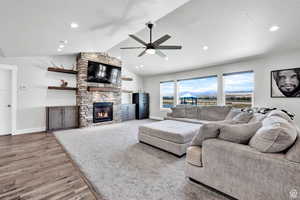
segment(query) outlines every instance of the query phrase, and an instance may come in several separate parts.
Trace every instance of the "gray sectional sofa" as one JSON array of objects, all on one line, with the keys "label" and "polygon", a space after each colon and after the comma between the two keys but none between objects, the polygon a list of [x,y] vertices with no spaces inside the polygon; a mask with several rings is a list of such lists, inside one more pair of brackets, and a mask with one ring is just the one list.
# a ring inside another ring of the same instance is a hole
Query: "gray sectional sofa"
[{"label": "gray sectional sofa", "polygon": [[[298,137],[293,145],[284,151],[277,153],[263,153],[253,148],[248,144],[240,144],[222,140],[218,137],[204,140],[201,146],[196,145],[188,147],[186,158],[186,166],[185,173],[188,178],[206,185],[240,200],[277,200],[300,199],[300,132],[297,126]],[[170,120],[181,121],[199,124],[218,123],[223,124],[231,123],[233,111],[230,107],[218,107],[220,106],[204,107],[180,106],[169,113],[165,119]],[[266,119],[266,115],[256,113],[248,123],[254,123]]]}]

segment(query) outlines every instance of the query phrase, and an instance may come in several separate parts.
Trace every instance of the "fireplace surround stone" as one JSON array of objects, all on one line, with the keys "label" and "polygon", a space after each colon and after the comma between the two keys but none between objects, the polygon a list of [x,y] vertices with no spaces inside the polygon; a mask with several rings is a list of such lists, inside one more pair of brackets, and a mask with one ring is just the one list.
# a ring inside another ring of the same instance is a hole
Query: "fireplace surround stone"
[{"label": "fireplace surround stone", "polygon": [[[88,61],[98,62],[115,66],[121,67],[122,65],[121,61],[117,58],[111,57],[106,53],[94,53],[80,53],[77,57],[77,68],[78,72],[77,77],[77,89],[78,87],[77,96],[77,104],[79,107],[79,123],[80,127],[90,127],[96,125],[100,125],[110,123],[116,123],[121,122],[121,79],[115,84],[91,83],[86,81],[87,77]],[[113,104],[113,120],[104,122],[94,123],[93,118],[93,106],[95,102],[109,102]],[[99,91],[95,90],[91,90],[90,88],[102,88]]]}]

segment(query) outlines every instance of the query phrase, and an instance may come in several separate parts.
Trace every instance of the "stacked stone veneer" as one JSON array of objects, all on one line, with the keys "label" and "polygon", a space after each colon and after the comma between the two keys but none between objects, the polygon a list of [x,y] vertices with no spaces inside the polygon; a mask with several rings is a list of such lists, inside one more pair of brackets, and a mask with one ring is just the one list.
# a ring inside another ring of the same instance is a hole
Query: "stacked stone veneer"
[{"label": "stacked stone veneer", "polygon": [[[115,58],[109,56],[105,53],[80,53],[77,58],[77,68],[78,72],[77,77],[77,86],[78,90],[77,93],[77,105],[79,105],[80,112],[79,113],[79,117],[80,127],[89,127],[95,125],[105,124],[110,123],[116,123],[121,121],[121,78],[117,84],[110,84],[94,83],[86,82],[87,78],[88,61],[93,61],[120,67],[122,65],[121,61]],[[93,122],[93,102],[113,102],[113,121],[109,122],[102,122],[95,124]],[[93,87],[106,88],[113,88],[113,91],[98,92],[91,92],[87,90],[89,86]]]}]

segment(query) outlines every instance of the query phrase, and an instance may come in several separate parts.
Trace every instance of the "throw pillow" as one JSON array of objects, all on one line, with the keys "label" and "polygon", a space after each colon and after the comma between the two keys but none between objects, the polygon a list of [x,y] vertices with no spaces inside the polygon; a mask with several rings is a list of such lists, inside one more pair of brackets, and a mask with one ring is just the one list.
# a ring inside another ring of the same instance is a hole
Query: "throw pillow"
[{"label": "throw pillow", "polygon": [[267,115],[259,113],[254,113],[252,118],[248,123],[262,122],[267,116]]},{"label": "throw pillow", "polygon": [[235,125],[229,124],[223,124],[223,125],[220,129],[220,131],[219,138],[223,140],[229,141],[235,143],[244,144],[248,144],[248,143],[251,138],[256,132],[258,129],[262,127],[262,123],[260,122],[255,122],[257,123],[241,124],[233,124]]},{"label": "throw pillow", "polygon": [[194,146],[202,146],[203,141],[207,139],[214,138],[216,138],[218,136],[221,125],[217,123],[207,123],[209,124],[204,124],[201,126],[199,131],[198,134],[196,134],[192,140],[191,145]]},{"label": "throw pillow", "polygon": [[261,152],[265,152],[274,153],[281,152],[285,150],[291,146],[295,141],[297,137],[297,129],[289,122],[287,120],[280,117],[275,116],[271,116],[264,119],[262,128],[259,129],[256,133],[251,139],[250,142],[250,146],[256,149]]},{"label": "throw pillow", "polygon": [[295,142],[292,146],[288,151],[286,154],[286,158],[291,161],[295,162],[300,163],[300,130],[297,125],[293,122],[292,122],[294,126],[295,126],[298,133],[298,134],[297,138]]},{"label": "throw pillow", "polygon": [[242,112],[240,109],[238,109],[232,108],[228,114],[227,115],[225,119],[225,121],[231,121],[234,117]]},{"label": "throw pillow", "polygon": [[268,115],[268,117],[275,116],[277,116],[285,119],[290,122],[291,121],[292,121],[290,117],[284,112],[279,110],[275,110],[271,111]]},{"label": "throw pillow", "polygon": [[253,113],[243,112],[240,113],[234,117],[233,118],[231,121],[232,124],[240,124],[247,123],[252,119],[253,115]]}]

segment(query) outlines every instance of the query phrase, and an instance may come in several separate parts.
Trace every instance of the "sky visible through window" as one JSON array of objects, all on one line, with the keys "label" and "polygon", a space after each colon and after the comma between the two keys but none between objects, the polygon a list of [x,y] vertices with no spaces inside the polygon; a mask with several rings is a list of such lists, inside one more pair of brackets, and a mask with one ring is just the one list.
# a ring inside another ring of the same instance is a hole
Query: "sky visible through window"
[{"label": "sky visible through window", "polygon": [[179,82],[179,96],[182,97],[190,97],[195,96],[193,97],[208,96],[217,96],[217,77],[208,77],[206,78],[193,79],[187,80],[183,80]]},{"label": "sky visible through window", "polygon": [[238,93],[245,92],[249,93],[253,92],[254,88],[254,73],[252,72],[246,72],[244,73],[232,74],[224,76],[224,89],[225,93]]}]

